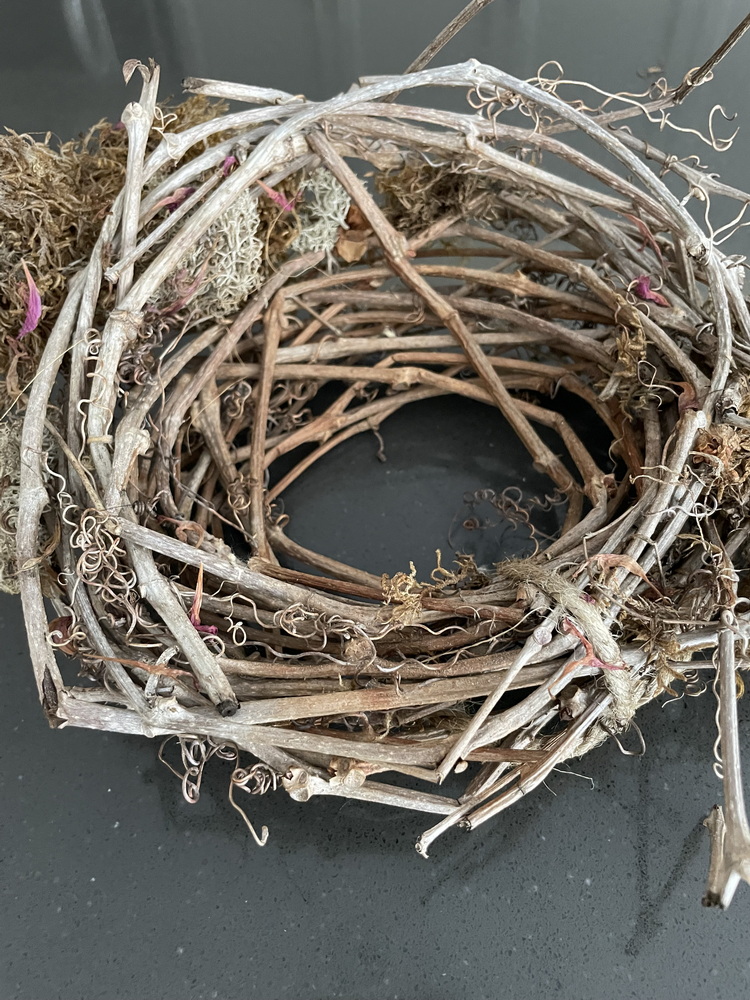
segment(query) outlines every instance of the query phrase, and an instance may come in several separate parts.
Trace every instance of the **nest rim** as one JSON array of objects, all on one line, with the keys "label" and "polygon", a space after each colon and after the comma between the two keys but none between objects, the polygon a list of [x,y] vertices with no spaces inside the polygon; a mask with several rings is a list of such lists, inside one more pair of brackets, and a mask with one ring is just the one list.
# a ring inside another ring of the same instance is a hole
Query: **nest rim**
[{"label": "nest rim", "polygon": [[[559,761],[580,754],[631,724],[636,709],[685,672],[678,664],[698,646],[692,633],[729,627],[716,613],[737,606],[737,578],[723,542],[705,528],[717,597],[710,614],[666,605],[677,626],[638,630],[666,594],[650,577],[673,557],[679,534],[725,504],[727,529],[737,533],[745,447],[743,362],[750,357],[750,319],[736,271],[665,184],[615,132],[561,98],[541,78],[536,85],[472,61],[372,83],[315,106],[276,91],[276,105],[221,116],[164,138],[145,156],[155,114],[159,69],[144,65],[142,98],[122,115],[131,151],[126,179],[87,266],[72,279],[25,404],[16,535],[18,574],[39,694],[51,722],[179,738],[185,776],[227,747],[235,749],[232,789],[263,791],[278,781],[291,795],[346,794],[447,816],[418,841],[421,854],[451,824],[479,825],[520,797],[518,788],[469,785],[469,806],[430,792],[411,792],[370,778],[387,769],[440,782],[465,760],[510,767],[526,793]],[[323,451],[424,394],[459,393],[497,406],[540,468],[569,500],[563,533],[538,558],[500,566],[493,580],[461,589],[457,572],[424,586],[404,572],[386,580],[290,544],[270,505],[288,480],[267,489],[268,457],[309,436],[316,419],[294,422],[307,401],[303,391],[279,404],[274,387],[296,381],[345,382],[340,409],[313,428]],[[270,260],[263,283],[234,316],[217,321],[152,306],[189,252],[249,190],[280,220],[295,209],[285,185],[325,168],[354,206],[334,245]],[[253,605],[252,631],[285,637],[265,645],[270,667],[302,649],[320,659],[329,642],[348,677],[371,677],[363,691],[243,697],[211,606],[226,583]],[[465,203],[412,230],[399,227],[346,161],[363,157],[386,179],[429,160],[436,150],[448,175],[457,163],[476,186]],[[340,726],[349,716],[448,702],[474,705],[457,736],[396,742],[388,729],[373,741],[370,720],[355,741]],[[628,474],[617,484],[563,418],[518,394],[551,395],[558,384],[574,392],[608,425]],[[458,620],[480,623],[462,645],[439,649],[443,698],[425,691],[435,646],[409,656],[422,675],[397,666],[393,638]],[[478,116],[387,103],[405,87],[467,86],[479,101]],[[149,307],[163,328],[152,346],[160,363],[127,386],[126,406],[120,400],[123,353],[140,345]],[[519,266],[516,273],[438,261],[455,238],[469,257],[477,244]],[[66,685],[55,655],[58,649],[100,664],[89,690]],[[204,517],[180,482],[182,468],[201,486],[210,473],[223,492]],[[629,177],[585,155],[553,133],[560,122],[586,136]],[[232,517],[254,549],[246,563],[228,551],[215,526]],[[545,703],[527,716],[500,703],[511,686],[522,682]],[[594,189],[549,172],[534,160],[541,152],[593,176]],[[571,682],[584,693],[561,731],[545,729]],[[259,90],[192,80],[193,91],[253,101]],[[561,435],[579,480],[534,430],[546,421]],[[279,565],[278,556],[299,558],[330,577],[327,585]],[[152,222],[154,206],[196,180],[170,217]],[[542,237],[531,242],[507,233],[512,209]],[[96,310],[104,279],[116,282],[115,300],[102,323]],[[252,753],[266,769],[249,788],[239,751]],[[359,384],[390,387],[349,411]],[[506,125],[501,115],[513,107],[532,114],[532,126]],[[50,509],[61,527],[53,545],[39,531]],[[487,619],[517,639],[498,653]],[[228,410],[219,385],[250,387]],[[369,315],[364,336],[341,335],[359,320],[356,309]],[[271,412],[289,424],[268,446]],[[122,655],[133,645],[149,649],[149,634],[162,654]],[[303,302],[310,318],[301,328],[289,301]],[[696,560],[679,549],[672,578]],[[148,191],[143,185],[172,161],[180,162]],[[307,277],[336,255],[339,271]],[[199,765],[189,756],[197,733],[203,741]],[[56,374],[69,350],[61,401]],[[51,399],[60,407],[61,421],[46,419]],[[49,624],[44,598],[53,602],[59,617]],[[533,750],[539,758],[513,762],[513,754]],[[450,672],[464,652],[465,674]],[[483,317],[501,328],[482,333]],[[486,224],[501,205],[500,225]],[[506,152],[522,141],[529,153]],[[299,722],[316,731],[305,741]],[[564,565],[582,563],[577,578]]]}]

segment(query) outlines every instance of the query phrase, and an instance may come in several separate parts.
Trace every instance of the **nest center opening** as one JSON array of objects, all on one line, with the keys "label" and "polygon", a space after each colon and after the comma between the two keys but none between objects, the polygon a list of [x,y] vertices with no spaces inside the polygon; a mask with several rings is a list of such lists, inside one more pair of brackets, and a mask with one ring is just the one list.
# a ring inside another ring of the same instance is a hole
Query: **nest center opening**
[{"label": "nest center opening", "polygon": [[[288,520],[284,532],[299,545],[377,574],[401,572],[413,564],[420,579],[429,577],[436,564],[437,550],[446,568],[460,556],[471,556],[476,565],[491,575],[493,566],[503,560],[531,557],[560,535],[569,507],[569,497],[533,465],[521,441],[496,408],[458,396],[419,400],[395,412],[382,426],[344,441],[317,461],[277,497],[278,509]],[[562,390],[549,404],[579,433],[584,430],[592,452],[601,468],[608,468],[611,436],[600,420],[579,401]],[[282,482],[300,455],[282,457],[270,468],[270,489]],[[554,429],[541,428],[542,439],[575,472]],[[302,570],[310,568],[292,557],[285,560],[289,567]]]}]

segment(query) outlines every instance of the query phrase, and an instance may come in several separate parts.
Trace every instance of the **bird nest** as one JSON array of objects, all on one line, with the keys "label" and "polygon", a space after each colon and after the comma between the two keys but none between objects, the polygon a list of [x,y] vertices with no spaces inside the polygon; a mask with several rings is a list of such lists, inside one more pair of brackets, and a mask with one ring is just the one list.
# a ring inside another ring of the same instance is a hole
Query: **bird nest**
[{"label": "bird nest", "polygon": [[[342,796],[432,813],[436,818],[416,844],[424,856],[435,837],[456,824],[473,829],[534,790],[555,767],[611,738],[638,745],[635,713],[662,692],[694,691],[711,662],[695,654],[718,647],[725,781],[737,779],[734,643],[744,628],[737,570],[746,564],[748,536],[750,318],[741,287],[742,267],[718,249],[721,234],[698,226],[685,205],[689,198],[742,197],[690,162],[669,157],[615,126],[636,112],[664,121],[680,95],[659,86],[641,99],[587,108],[550,72],[527,82],[473,61],[368,81],[323,104],[275,91],[196,80],[186,84],[203,102],[167,112],[157,105],[158,69],[139,64],[143,96],[126,108],[121,123],[66,154],[104,159],[123,186],[93,234],[83,265],[72,250],[42,297],[28,255],[25,334],[4,337],[5,351],[36,368],[30,386],[21,385],[2,440],[7,584],[20,587],[39,695],[52,726],[72,725],[161,738],[161,754],[194,802],[209,758],[229,761],[230,798],[251,825],[238,794],[283,787],[298,802],[316,795]],[[281,504],[286,489],[323,455],[418,400],[457,395],[496,410],[498,434],[516,434],[534,469],[548,477],[550,517],[541,531],[533,502],[520,488],[471,496],[528,533],[529,555],[480,568],[470,552],[440,555],[429,579],[419,580],[408,558],[395,576],[346,564],[297,544]],[[718,811],[710,901],[728,901],[724,888],[745,873],[743,830]],[[458,87],[472,106],[460,113],[398,102],[400,91]],[[603,458],[579,432],[581,425],[602,428],[609,440]],[[248,102],[258,106],[230,113],[205,97]],[[73,679],[65,656],[79,660],[81,681]],[[28,157],[34,144],[12,136]]]}]

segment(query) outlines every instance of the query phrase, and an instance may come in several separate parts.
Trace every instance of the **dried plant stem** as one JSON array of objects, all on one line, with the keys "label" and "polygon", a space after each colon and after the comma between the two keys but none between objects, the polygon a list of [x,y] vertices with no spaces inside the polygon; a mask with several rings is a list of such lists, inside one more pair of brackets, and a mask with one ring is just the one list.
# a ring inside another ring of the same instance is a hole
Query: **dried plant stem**
[{"label": "dried plant stem", "polygon": [[750,28],[750,15],[747,15],[740,23],[702,65],[696,69],[689,71],[682,82],[674,91],[672,98],[675,104],[681,103],[689,94],[692,90],[713,78],[713,71],[718,64],[737,43]]},{"label": "dried plant stem", "polygon": [[[457,339],[472,365],[481,377],[501,412],[529,451],[538,467],[549,474],[555,483],[565,490],[570,489],[571,481],[569,474],[538,436],[527,420],[520,415],[510,395],[504,387],[484,354],[474,341],[457,312],[450,307],[440,295],[415,272],[405,253],[403,241],[392,228],[374,200],[360,189],[358,202],[361,210],[378,237],[386,257],[395,273],[402,277],[406,285],[418,293],[425,302]],[[353,172],[322,135],[310,135],[309,141],[312,147],[351,196],[358,184]]]},{"label": "dried plant stem", "polygon": [[441,49],[482,10],[491,4],[494,0],[471,0],[449,23],[412,62],[405,71],[406,75],[422,69],[429,64]]},{"label": "dried plant stem", "polygon": [[735,659],[736,623],[733,613],[726,611],[722,614],[718,645],[719,717],[719,729],[722,758],[721,765],[724,793],[724,809],[715,806],[705,823],[711,834],[711,863],[703,904],[728,907],[741,880],[750,881],[750,831],[745,806],[740,758]]},{"label": "dried plant stem", "polygon": [[[442,781],[453,769],[455,765],[469,747],[474,737],[507,690],[517,674],[522,669],[539,646],[538,640],[533,634],[526,642],[501,681],[494,689],[440,764],[438,770]],[[541,627],[546,629],[555,622],[555,614],[547,618]]]},{"label": "dried plant stem", "polygon": [[80,277],[73,283],[67,299],[47,342],[27,403],[27,418],[24,422],[21,444],[20,487],[25,502],[19,508],[16,532],[16,557],[19,569],[18,573],[31,659],[40,699],[47,713],[53,715],[64,684],[52,650],[46,641],[46,626],[47,618],[36,560],[39,551],[41,514],[49,500],[42,472],[44,418],[57,373],[70,339],[77,309],[83,292],[83,283]]}]

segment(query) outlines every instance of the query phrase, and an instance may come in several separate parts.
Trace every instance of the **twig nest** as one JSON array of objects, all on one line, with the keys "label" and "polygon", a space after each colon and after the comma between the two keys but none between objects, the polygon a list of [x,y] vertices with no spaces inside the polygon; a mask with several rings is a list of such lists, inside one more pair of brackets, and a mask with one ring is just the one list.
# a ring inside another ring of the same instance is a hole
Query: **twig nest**
[{"label": "twig nest", "polygon": [[[282,786],[299,800],[315,794],[346,795],[443,815],[418,846],[456,823],[476,827],[539,784],[556,764],[628,729],[639,706],[676,682],[696,680],[687,665],[694,651],[715,641],[716,610],[731,606],[746,547],[750,425],[743,369],[750,356],[749,321],[735,266],[696,225],[686,208],[637,154],[638,141],[609,127],[612,115],[561,100],[561,81],[524,82],[474,62],[366,84],[323,104],[249,88],[192,80],[192,90],[261,105],[228,115],[222,107],[178,133],[156,109],[157,69],[140,66],[144,82],[138,112],[123,116],[130,150],[127,174],[86,263],[69,280],[24,410],[18,491],[17,565],[37,681],[49,721],[180,740],[183,787],[194,801],[209,757],[234,761],[230,794]],[[375,431],[395,412],[417,400],[456,394],[496,408],[548,482],[558,530],[544,534],[535,527],[535,506],[521,488],[478,497],[528,533],[528,557],[480,568],[469,551],[442,558],[426,582],[412,568],[383,578],[381,567],[353,567],[300,547],[281,507],[284,491],[321,457],[354,434]],[[418,96],[430,84],[465,88],[472,104],[463,115],[386,100],[407,87]],[[574,398],[586,424],[606,429],[612,446],[599,457],[558,404]],[[435,784],[468,762],[468,786],[460,804]],[[695,168],[663,158],[693,193],[714,182]],[[238,761],[247,754],[263,762],[263,781],[250,780]],[[427,780],[420,792],[392,782],[393,773]],[[80,660],[84,683],[54,654],[59,650]],[[42,598],[56,609],[48,623]]]}]

